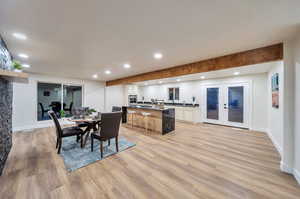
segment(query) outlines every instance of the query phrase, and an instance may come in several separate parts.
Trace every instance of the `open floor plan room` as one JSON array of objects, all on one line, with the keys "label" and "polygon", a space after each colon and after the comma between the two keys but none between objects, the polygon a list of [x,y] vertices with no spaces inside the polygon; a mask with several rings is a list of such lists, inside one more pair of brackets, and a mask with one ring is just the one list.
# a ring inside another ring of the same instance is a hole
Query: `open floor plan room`
[{"label": "open floor plan room", "polygon": [[140,134],[139,129],[132,129],[125,126],[121,128],[120,134],[137,143],[136,147],[131,150],[109,157],[104,160],[83,168],[73,173],[69,173],[65,170],[63,161],[56,153],[53,147],[55,138],[54,128],[37,129],[33,131],[15,133],[13,137],[14,145],[7,163],[7,168],[1,178],[1,197],[6,198],[147,198],[287,198],[299,198],[300,193],[299,186],[291,175],[281,173],[278,167],[280,157],[266,134],[262,133],[206,124],[194,125],[180,122],[176,126],[176,131],[162,138],[159,134],[149,136],[144,133]]},{"label": "open floor plan room", "polygon": [[0,5],[0,199],[100,199],[134,199],[191,199],[300,199],[300,11],[300,1],[292,0],[277,1],[271,0],[228,0],[224,1],[196,0],[177,1],[171,0],[143,0],[111,1],[97,0],[79,1],[63,0],[58,2],[51,0],[1,0]]}]

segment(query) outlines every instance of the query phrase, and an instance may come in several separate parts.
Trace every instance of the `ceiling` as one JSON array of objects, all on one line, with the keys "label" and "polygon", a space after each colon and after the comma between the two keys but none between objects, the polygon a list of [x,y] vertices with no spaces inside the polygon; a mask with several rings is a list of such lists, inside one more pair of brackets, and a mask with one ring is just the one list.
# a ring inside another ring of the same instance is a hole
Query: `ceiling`
[{"label": "ceiling", "polygon": [[[98,74],[98,80],[105,81],[197,61],[278,43],[294,36],[299,29],[300,23],[300,0],[253,0],[249,1],[233,0],[222,1],[212,0],[187,0],[183,1],[165,0],[128,0],[124,1],[116,0],[87,0],[83,1],[65,0],[61,1],[55,0],[1,0],[0,7],[0,32],[7,44],[14,57],[31,65],[29,72],[75,78],[92,79],[93,74]],[[18,40],[11,35],[15,32],[27,34],[28,40]],[[160,61],[152,58],[154,52],[161,52],[164,56]],[[29,55],[29,60],[23,60],[17,56],[21,52]],[[130,63],[132,67],[128,69],[123,68],[123,63]],[[103,72],[110,69],[112,73],[108,75]]]},{"label": "ceiling", "polygon": [[182,82],[198,80],[202,80],[201,76],[205,80],[209,79],[222,78],[235,76],[237,76],[233,74],[238,71],[238,76],[253,75],[255,74],[266,73],[275,65],[281,61],[278,61],[274,62],[264,63],[258,64],[245,66],[221,70],[193,74],[175,77],[155,80],[145,81],[140,82],[132,83],[133,85],[144,86],[161,84],[170,83],[175,83],[179,81]]}]

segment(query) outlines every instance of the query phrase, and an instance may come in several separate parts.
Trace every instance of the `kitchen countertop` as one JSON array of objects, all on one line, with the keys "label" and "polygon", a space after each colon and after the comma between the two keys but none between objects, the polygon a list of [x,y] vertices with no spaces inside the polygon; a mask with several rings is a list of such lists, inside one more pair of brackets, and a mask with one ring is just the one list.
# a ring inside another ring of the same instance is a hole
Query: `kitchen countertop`
[{"label": "kitchen countertop", "polygon": [[[195,104],[195,105],[188,103],[185,104],[181,103],[172,103],[166,102],[165,101],[164,106],[169,106],[184,107],[199,107],[199,104]],[[141,102],[138,102],[137,105],[147,105],[151,106],[151,102],[143,102],[145,103]]]},{"label": "kitchen countertop", "polygon": [[131,108],[144,109],[153,110],[162,111],[171,109],[173,108],[160,108],[155,106],[149,105],[128,105],[130,106],[125,106],[123,107]]}]

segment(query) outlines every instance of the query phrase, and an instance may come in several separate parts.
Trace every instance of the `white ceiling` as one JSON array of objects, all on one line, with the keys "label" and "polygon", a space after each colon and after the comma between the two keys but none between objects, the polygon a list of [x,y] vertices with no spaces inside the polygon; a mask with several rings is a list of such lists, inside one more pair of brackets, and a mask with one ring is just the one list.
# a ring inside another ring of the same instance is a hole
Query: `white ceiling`
[{"label": "white ceiling", "polygon": [[[300,0],[225,0],[128,0],[124,1],[116,0],[22,0],[1,0],[0,7],[0,31],[7,43],[10,50],[15,57],[19,53],[25,53],[30,56],[27,62],[32,66],[28,71],[38,73],[87,79],[92,79],[93,74],[98,73],[100,80],[108,80],[196,61],[282,42],[295,34],[300,24]],[[12,36],[13,32],[25,33],[29,39],[23,41],[17,40]],[[162,52],[164,56],[162,60],[154,60],[152,56],[154,52]],[[127,69],[122,68],[122,63],[130,63],[133,68]],[[108,75],[104,74],[105,69],[111,70],[112,74]]]},{"label": "white ceiling", "polygon": [[257,74],[264,73],[268,72],[277,62],[270,62],[266,63],[251,65],[241,67],[233,68],[222,70],[213,71],[202,73],[198,73],[194,74],[175,77],[147,81],[137,82],[132,84],[143,86],[154,85],[162,83],[162,84],[169,83],[174,83],[178,80],[181,82],[192,81],[197,80],[201,80],[201,77],[204,77],[204,80],[211,79],[222,78],[235,76],[234,73],[236,72],[240,73],[237,75],[241,76]]}]

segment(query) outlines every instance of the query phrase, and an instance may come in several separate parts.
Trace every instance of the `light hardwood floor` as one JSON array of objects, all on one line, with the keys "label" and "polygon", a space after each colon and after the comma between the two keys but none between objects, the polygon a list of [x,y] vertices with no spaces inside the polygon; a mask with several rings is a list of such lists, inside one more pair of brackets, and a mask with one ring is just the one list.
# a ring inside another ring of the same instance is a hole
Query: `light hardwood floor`
[{"label": "light hardwood floor", "polygon": [[253,198],[279,198],[283,199],[300,198],[300,187],[292,176],[280,172],[279,167],[280,158],[278,154],[267,135],[263,133],[232,129],[228,127],[216,126],[205,124],[195,125],[176,122],[176,132],[164,136],[158,135],[149,136],[141,133],[141,130],[121,127],[121,135],[132,141],[136,142],[137,146],[70,173],[65,170],[62,158],[56,154],[55,145],[55,134],[54,129],[48,128],[35,130],[31,132],[15,133],[13,137],[14,144],[3,174],[0,178],[0,199],[14,198],[23,199],[64,198],[62,199],[75,198],[85,199],[90,198],[149,198],[153,199],[164,198],[178,198],[182,199],[191,198],[236,198],[240,199]]}]

